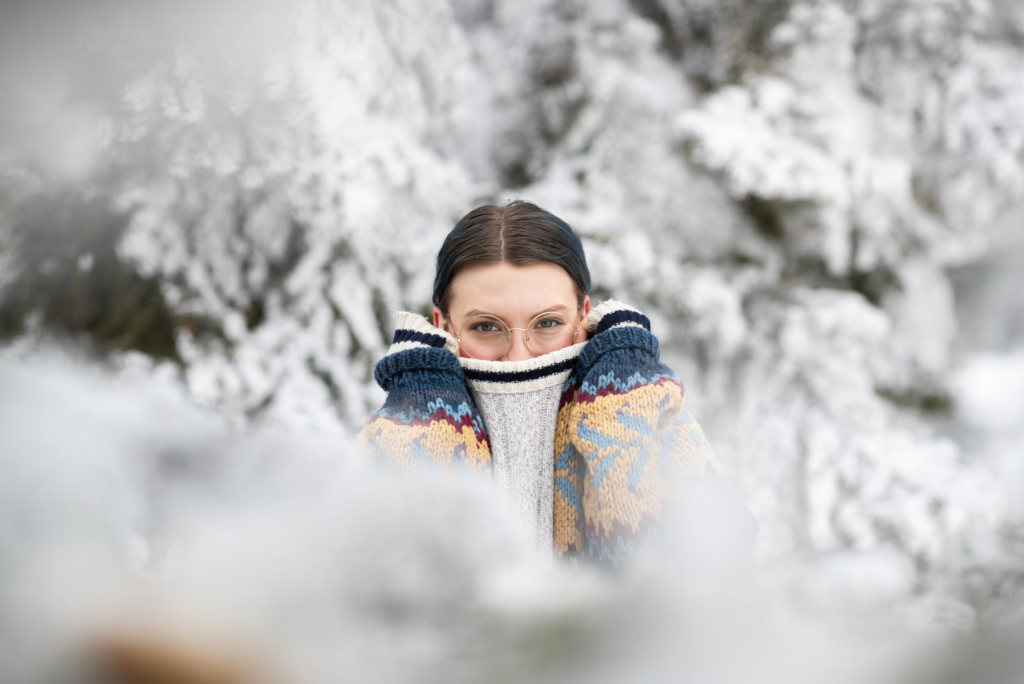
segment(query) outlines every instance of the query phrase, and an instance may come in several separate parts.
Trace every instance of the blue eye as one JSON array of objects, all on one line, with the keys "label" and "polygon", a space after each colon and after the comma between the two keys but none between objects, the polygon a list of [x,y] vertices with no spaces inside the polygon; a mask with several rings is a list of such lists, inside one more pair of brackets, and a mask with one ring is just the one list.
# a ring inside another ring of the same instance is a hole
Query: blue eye
[{"label": "blue eye", "polygon": [[562,321],[556,318],[549,318],[536,322],[534,327],[538,329],[551,329],[563,325]]}]

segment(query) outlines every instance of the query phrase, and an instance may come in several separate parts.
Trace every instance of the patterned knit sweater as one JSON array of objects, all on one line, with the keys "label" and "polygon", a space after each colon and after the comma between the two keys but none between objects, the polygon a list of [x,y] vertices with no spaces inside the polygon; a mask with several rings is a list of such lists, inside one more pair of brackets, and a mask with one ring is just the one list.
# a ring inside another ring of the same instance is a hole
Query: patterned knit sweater
[{"label": "patterned knit sweater", "polygon": [[[416,314],[400,312],[393,346],[375,368],[375,380],[389,394],[385,403],[361,431],[359,441],[381,462],[403,472],[444,469],[482,473],[497,479],[521,521],[542,539],[548,530],[556,555],[617,566],[624,560],[658,544],[670,482],[681,476],[721,472],[713,452],[685,405],[683,386],[674,372],[660,362],[659,346],[646,315],[611,299],[595,308],[586,320],[591,337],[586,343],[521,363],[481,362],[456,357],[457,340]],[[544,420],[515,429],[516,419],[506,421],[507,414],[520,415],[514,403],[495,396],[535,391],[555,377],[557,398],[535,416],[554,411],[550,454],[539,453]],[[516,441],[517,432],[527,432],[529,439]],[[552,483],[545,492],[545,467]],[[550,508],[545,505],[546,491],[551,493]],[[541,519],[550,512],[550,526]]]},{"label": "patterned knit sweater", "polygon": [[484,361],[460,358],[470,392],[485,424],[490,448],[493,479],[504,495],[513,515],[539,551],[550,553],[552,548],[554,513],[554,459],[558,412],[563,388],[586,344],[578,344],[561,350],[526,360],[513,362]]}]

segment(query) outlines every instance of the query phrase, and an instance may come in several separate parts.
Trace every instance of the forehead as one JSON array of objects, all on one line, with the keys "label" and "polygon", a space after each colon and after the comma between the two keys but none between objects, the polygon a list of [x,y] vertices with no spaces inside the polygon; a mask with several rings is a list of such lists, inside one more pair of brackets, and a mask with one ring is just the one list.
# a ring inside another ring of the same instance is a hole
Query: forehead
[{"label": "forehead", "polygon": [[529,316],[556,306],[576,310],[577,298],[573,281],[566,271],[559,266],[548,261],[522,266],[516,266],[505,263],[476,263],[465,266],[456,274],[451,283],[452,293],[450,312],[455,317],[472,310],[490,313],[503,317]]}]

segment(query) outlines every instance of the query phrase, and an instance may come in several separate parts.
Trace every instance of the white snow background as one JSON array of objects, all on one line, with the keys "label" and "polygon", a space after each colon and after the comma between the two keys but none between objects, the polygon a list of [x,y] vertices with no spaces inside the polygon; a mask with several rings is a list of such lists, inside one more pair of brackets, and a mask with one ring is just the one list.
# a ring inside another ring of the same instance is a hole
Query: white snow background
[{"label": "white snow background", "polygon": [[[1008,0],[526,0],[79,3],[52,0],[5,4],[0,11],[0,619],[2,681],[73,681],[96,625],[137,613],[139,596],[177,607],[182,623],[261,643],[293,681],[671,680],[730,681],[1015,681],[973,650],[977,639],[1012,639],[1022,628],[1024,466],[1024,4]],[[566,218],[584,237],[598,300],[613,295],[648,312],[668,363],[680,373],[692,408],[759,525],[752,576],[729,553],[730,527],[707,527],[724,542],[705,564],[656,564],[615,580],[545,565],[522,550],[487,491],[463,482],[393,483],[361,465],[351,438],[383,398],[371,370],[389,344],[394,309],[428,310],[436,249],[456,219],[475,205],[527,198]]]}]

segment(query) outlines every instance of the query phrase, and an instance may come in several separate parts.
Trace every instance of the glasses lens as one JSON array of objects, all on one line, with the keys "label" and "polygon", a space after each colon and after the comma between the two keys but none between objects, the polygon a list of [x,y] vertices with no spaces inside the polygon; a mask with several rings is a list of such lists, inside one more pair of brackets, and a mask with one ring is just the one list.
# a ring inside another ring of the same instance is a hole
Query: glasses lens
[{"label": "glasses lens", "polygon": [[553,312],[541,314],[532,321],[529,328],[526,343],[530,351],[537,356],[562,349],[572,344],[576,331],[573,322],[564,314]]},{"label": "glasses lens", "polygon": [[477,316],[468,320],[464,326],[460,335],[460,345],[464,353],[473,358],[484,360],[494,360],[503,356],[510,347],[510,335],[507,326],[499,319],[489,316]]}]

